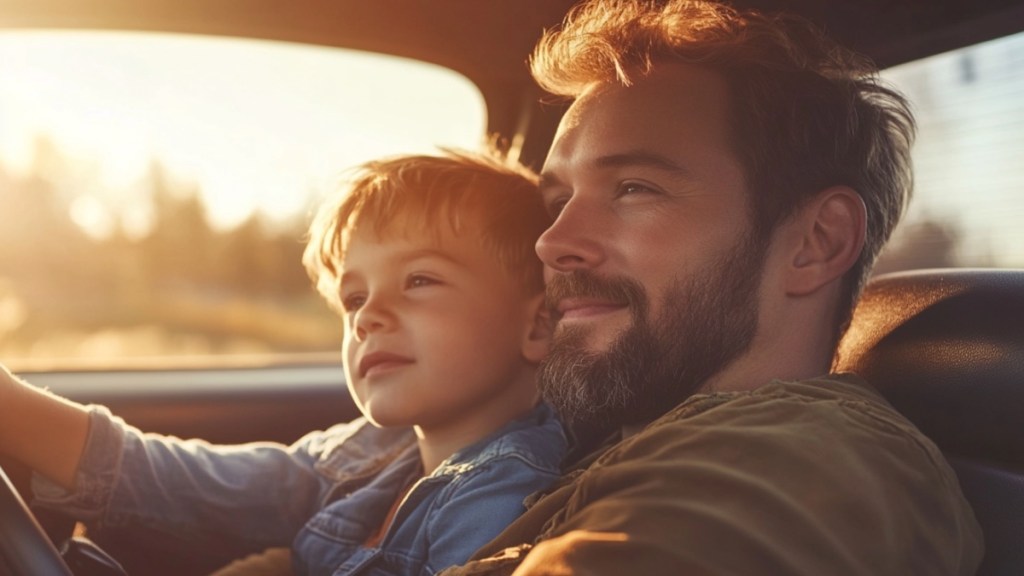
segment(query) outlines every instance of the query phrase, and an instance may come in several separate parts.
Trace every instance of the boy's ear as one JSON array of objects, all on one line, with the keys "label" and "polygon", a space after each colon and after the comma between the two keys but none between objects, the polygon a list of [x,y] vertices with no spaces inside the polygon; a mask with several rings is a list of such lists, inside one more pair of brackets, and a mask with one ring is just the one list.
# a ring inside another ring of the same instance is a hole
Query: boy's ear
[{"label": "boy's ear", "polygon": [[522,353],[525,359],[532,363],[538,363],[546,356],[549,349],[553,333],[553,323],[549,312],[544,302],[544,294],[535,297],[529,301],[527,310],[530,315],[530,320],[522,342]]},{"label": "boy's ear", "polygon": [[863,248],[866,232],[866,208],[862,198],[855,190],[846,186],[835,186],[822,191],[799,211],[792,223],[792,241],[785,286],[787,294],[794,296],[803,296],[814,292],[823,286],[843,276],[857,261]]}]

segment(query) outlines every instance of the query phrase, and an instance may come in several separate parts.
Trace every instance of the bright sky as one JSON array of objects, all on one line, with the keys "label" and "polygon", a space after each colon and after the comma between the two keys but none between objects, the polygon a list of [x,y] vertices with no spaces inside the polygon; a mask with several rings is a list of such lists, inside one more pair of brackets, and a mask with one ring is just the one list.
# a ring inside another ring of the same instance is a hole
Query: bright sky
[{"label": "bright sky", "polygon": [[6,31],[0,34],[0,165],[20,173],[27,170],[36,138],[44,133],[85,173],[103,180],[99,190],[80,190],[74,213],[81,224],[102,233],[114,210],[130,211],[139,195],[133,191],[155,157],[177,178],[199,184],[213,220],[222,226],[236,223],[258,208],[270,215],[287,215],[308,208],[310,192],[324,193],[341,170],[372,157],[401,152],[432,152],[439,145],[475,147],[484,133],[485,115],[481,96],[468,80],[439,67],[369,54],[280,43],[156,34]]}]

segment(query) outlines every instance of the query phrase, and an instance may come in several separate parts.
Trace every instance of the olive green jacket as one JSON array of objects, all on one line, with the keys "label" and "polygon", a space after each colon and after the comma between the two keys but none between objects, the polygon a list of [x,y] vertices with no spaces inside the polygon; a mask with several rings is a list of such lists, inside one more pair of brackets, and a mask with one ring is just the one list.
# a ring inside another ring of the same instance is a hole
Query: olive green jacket
[{"label": "olive green jacket", "polygon": [[528,574],[533,575],[796,575],[819,576],[868,575],[972,575],[984,554],[981,532],[954,474],[937,447],[861,380],[850,374],[797,382],[773,382],[751,391],[695,395],[636,434],[594,455],[549,490],[528,502],[528,511],[466,564],[443,571],[444,576]]}]

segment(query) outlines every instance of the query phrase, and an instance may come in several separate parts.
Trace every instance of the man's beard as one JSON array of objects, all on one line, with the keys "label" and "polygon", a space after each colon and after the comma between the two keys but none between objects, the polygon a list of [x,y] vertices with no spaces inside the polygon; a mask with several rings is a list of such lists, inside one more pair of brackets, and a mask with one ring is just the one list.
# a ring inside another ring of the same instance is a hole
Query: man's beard
[{"label": "man's beard", "polygon": [[587,328],[578,326],[562,327],[556,334],[551,350],[540,369],[539,384],[543,395],[578,437],[604,434],[624,425],[645,423],[657,418],[702,388],[704,384],[747,350],[757,330],[758,294],[766,246],[751,234],[703,271],[694,272],[689,278],[676,278],[661,296],[661,310],[656,318],[649,318],[650,302],[640,283],[625,277],[600,277],[590,271],[578,270],[555,276],[547,286],[547,296],[550,307],[566,296],[590,296],[627,304],[633,321],[603,353],[586,350]]}]

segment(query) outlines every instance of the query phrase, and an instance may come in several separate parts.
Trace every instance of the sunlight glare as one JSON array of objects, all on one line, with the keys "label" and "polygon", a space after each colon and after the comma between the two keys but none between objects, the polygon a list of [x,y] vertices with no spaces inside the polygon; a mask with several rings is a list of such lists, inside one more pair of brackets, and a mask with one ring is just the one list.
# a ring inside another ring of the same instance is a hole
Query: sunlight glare
[{"label": "sunlight glare", "polygon": [[95,238],[101,239],[109,237],[115,231],[115,221],[110,212],[99,199],[91,195],[81,195],[72,200],[69,210],[72,221],[84,231]]},{"label": "sunlight glare", "polygon": [[[309,210],[311,196],[333,182],[334,175],[351,165],[385,154],[434,151],[438,145],[475,148],[484,133],[484,103],[477,89],[465,78],[440,67],[368,53],[262,41],[165,34],[94,32],[5,31],[0,36],[0,73],[5,78],[0,103],[0,166],[25,174],[31,167],[34,141],[45,135],[67,157],[97,165],[106,185],[102,202],[117,207],[139,194],[137,188],[156,159],[174,176],[196,183],[212,219],[217,226],[232,226],[257,210],[273,217],[289,217]],[[94,209],[74,217],[87,220],[86,230],[99,225]]]}]

